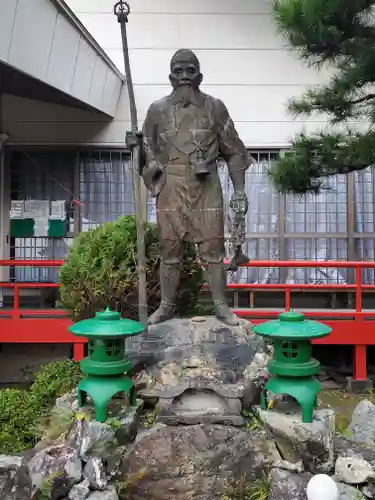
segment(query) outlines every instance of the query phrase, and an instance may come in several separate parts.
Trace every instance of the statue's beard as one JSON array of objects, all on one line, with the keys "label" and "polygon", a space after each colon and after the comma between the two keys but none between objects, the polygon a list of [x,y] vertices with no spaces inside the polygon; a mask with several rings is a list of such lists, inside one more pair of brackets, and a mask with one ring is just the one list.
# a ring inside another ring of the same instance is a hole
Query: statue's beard
[{"label": "statue's beard", "polygon": [[197,96],[196,98],[197,91],[190,85],[181,85],[175,89],[173,93],[173,99],[175,104],[179,104],[182,107],[186,107],[190,104],[197,103]]}]

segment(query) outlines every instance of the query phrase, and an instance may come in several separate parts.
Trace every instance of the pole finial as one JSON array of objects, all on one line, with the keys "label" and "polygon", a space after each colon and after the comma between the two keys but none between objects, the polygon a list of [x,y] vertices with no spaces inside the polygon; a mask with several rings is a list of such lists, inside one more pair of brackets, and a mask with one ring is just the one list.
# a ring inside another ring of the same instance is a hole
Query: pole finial
[{"label": "pole finial", "polygon": [[114,6],[114,13],[117,17],[119,23],[128,22],[128,17],[130,13],[130,7],[128,3],[123,0],[119,0]]}]

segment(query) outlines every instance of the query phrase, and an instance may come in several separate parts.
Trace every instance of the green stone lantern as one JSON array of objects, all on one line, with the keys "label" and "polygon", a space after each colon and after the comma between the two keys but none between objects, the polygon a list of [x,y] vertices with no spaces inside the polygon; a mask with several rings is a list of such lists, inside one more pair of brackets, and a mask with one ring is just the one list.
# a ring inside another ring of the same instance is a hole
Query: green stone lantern
[{"label": "green stone lantern", "polygon": [[272,340],[274,348],[273,359],[269,362],[268,369],[271,376],[266,385],[261,397],[261,408],[265,410],[268,408],[267,391],[276,394],[291,395],[299,404],[302,411],[302,421],[307,423],[313,421],[313,411],[317,406],[317,396],[321,388],[320,384],[315,377],[320,371],[320,363],[311,356],[311,340],[328,336],[332,329],[319,322],[305,319],[303,314],[291,311],[279,315],[279,319],[266,322],[254,327],[254,333]]},{"label": "green stone lantern", "polygon": [[136,406],[136,394],[132,379],[126,374],[132,367],[131,361],[125,357],[125,342],[128,337],[138,335],[144,331],[144,327],[136,321],[121,318],[120,313],[114,312],[108,308],[103,312],[98,312],[94,318],[81,321],[68,328],[72,334],[88,338],[88,356],[80,361],[80,369],[87,375],[78,385],[78,400],[80,407],[85,404],[87,396],[92,397],[96,413],[96,420],[103,423],[106,419],[108,405],[113,396],[119,393],[128,394],[131,406]]}]

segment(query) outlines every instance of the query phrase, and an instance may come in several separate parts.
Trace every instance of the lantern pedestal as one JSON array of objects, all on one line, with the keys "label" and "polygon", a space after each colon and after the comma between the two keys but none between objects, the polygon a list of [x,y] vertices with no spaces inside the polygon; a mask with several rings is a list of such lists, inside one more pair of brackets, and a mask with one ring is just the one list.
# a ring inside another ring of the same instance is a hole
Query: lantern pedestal
[{"label": "lantern pedestal", "polygon": [[88,356],[80,361],[80,368],[87,376],[78,385],[78,404],[83,406],[88,396],[92,398],[96,413],[96,421],[106,422],[109,401],[117,394],[124,393],[129,396],[129,402],[132,407],[136,406],[136,394],[132,379],[126,374],[132,367],[131,361],[125,357],[125,339],[142,333],[144,329],[140,323],[122,318],[119,313],[110,311],[108,307],[104,312],[97,313],[94,318],[79,322],[68,329],[74,334],[88,338]]},{"label": "lantern pedestal", "polygon": [[302,418],[302,422],[313,422],[313,410],[317,407],[317,396],[321,389],[321,386],[315,377],[299,378],[300,379],[274,376],[266,385],[264,390],[261,395],[261,409],[266,410],[268,405],[266,394],[266,390],[276,395],[288,395],[292,397],[297,401],[301,408]]},{"label": "lantern pedestal", "polygon": [[320,363],[311,356],[311,339],[320,338],[328,335],[331,331],[330,327],[315,321],[305,320],[303,314],[292,312],[279,314],[279,320],[266,322],[253,328],[255,333],[268,338],[273,342],[274,350],[273,359],[269,362],[268,369],[272,376],[265,386],[261,399],[261,408],[265,411],[268,407],[266,392],[268,391],[276,395],[288,395],[292,397],[299,403],[302,413],[302,421],[308,423],[313,422],[313,411],[317,406],[317,396],[321,388],[320,384],[314,376],[318,374],[320,369]]},{"label": "lantern pedestal", "polygon": [[131,378],[125,375],[124,376],[109,378],[103,378],[92,376],[88,376],[79,383],[78,390],[78,404],[83,407],[86,402],[87,396],[91,397],[95,408],[96,416],[96,420],[99,422],[105,422],[107,415],[107,410],[109,402],[116,394],[124,393],[129,396],[130,407],[137,407],[135,388]]}]

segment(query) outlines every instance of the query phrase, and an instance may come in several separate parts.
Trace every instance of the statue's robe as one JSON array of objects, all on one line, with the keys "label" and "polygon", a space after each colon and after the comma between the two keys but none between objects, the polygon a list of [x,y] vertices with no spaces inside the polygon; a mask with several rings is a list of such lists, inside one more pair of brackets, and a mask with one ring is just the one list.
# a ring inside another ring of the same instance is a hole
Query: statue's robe
[{"label": "statue's robe", "polygon": [[[187,241],[200,244],[212,240],[220,241],[220,248],[224,247],[223,195],[218,172],[218,161],[220,157],[226,161],[235,190],[244,190],[245,172],[251,161],[246,149],[237,132],[225,106],[220,100],[199,91],[195,95],[195,102],[184,107],[178,102],[174,93],[152,104],[148,111],[143,128],[146,162],[142,174],[146,186],[156,198],[157,214],[161,240],[173,242]],[[196,178],[197,154],[199,147],[204,150],[209,173],[203,180]],[[163,168],[163,173],[157,178],[151,175],[151,165],[157,161]]]}]

